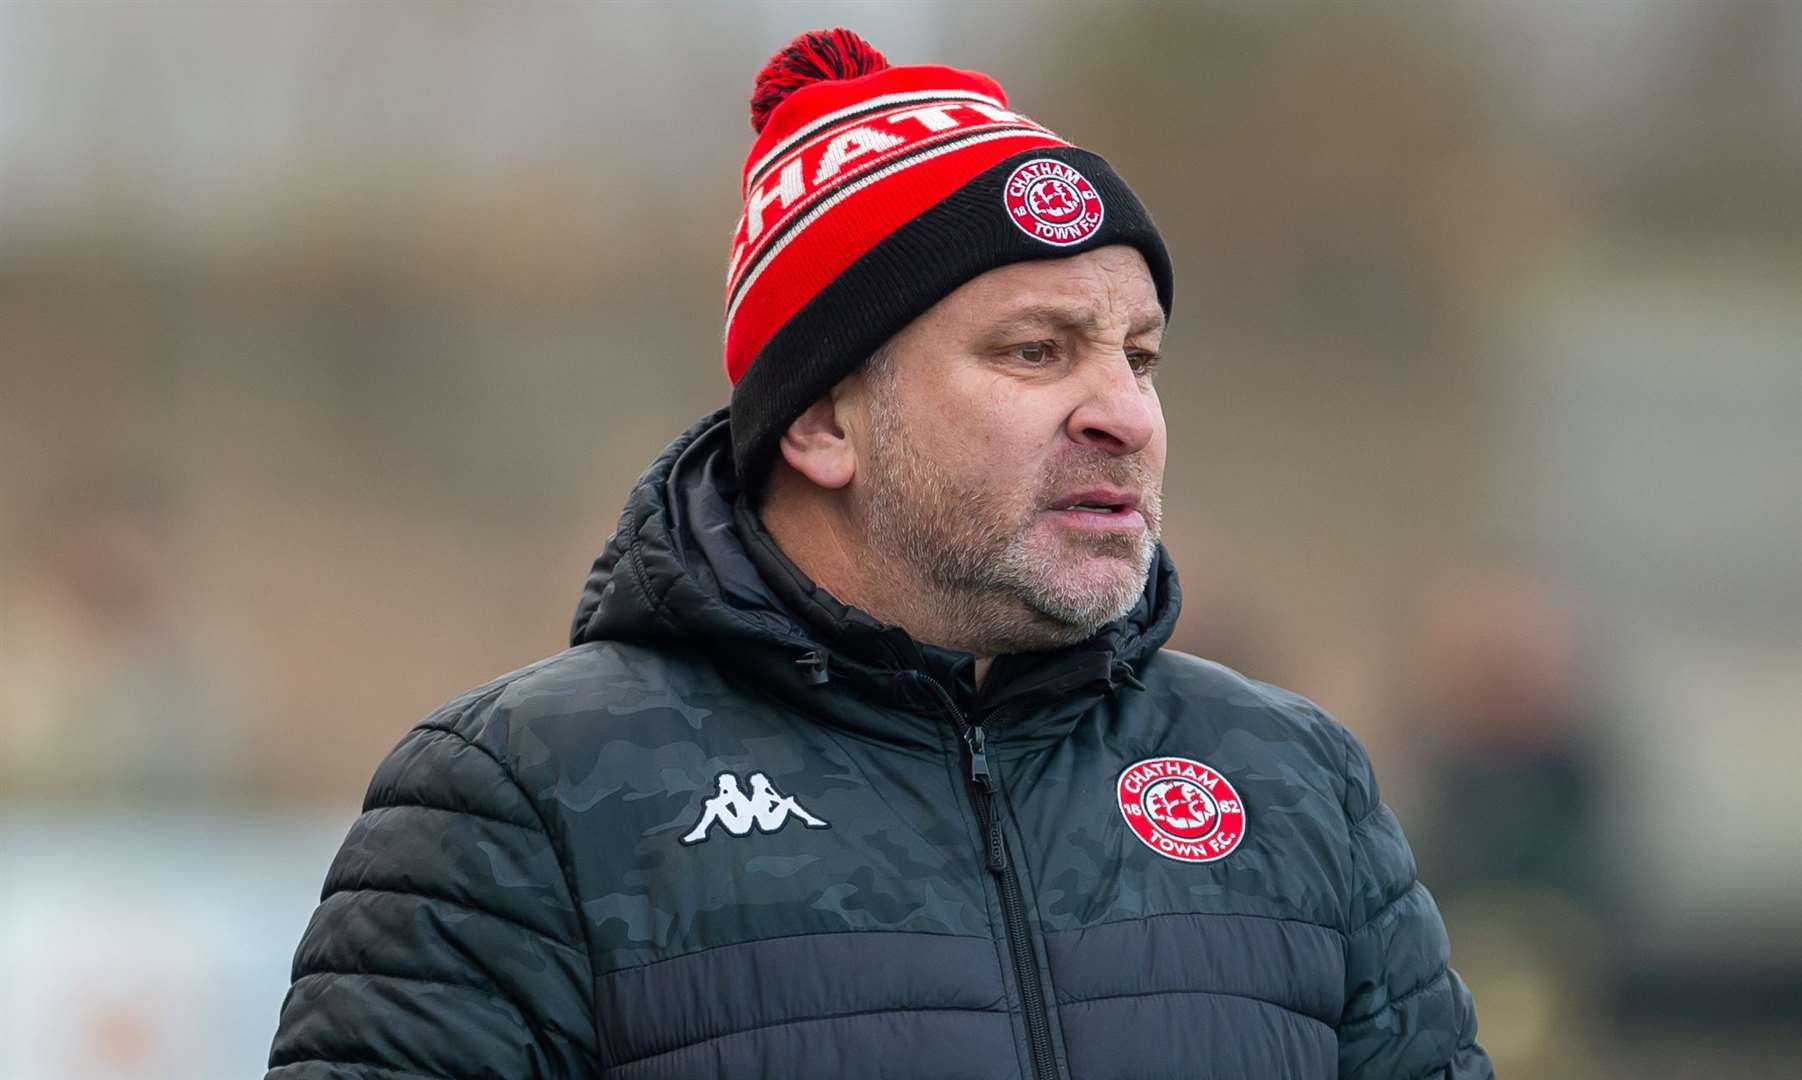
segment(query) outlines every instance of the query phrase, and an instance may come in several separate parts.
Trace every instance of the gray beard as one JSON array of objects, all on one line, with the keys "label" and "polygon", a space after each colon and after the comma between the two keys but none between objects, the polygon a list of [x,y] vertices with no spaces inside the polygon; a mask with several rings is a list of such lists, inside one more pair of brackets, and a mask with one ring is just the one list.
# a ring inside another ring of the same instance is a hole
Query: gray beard
[{"label": "gray beard", "polygon": [[[1131,611],[1140,598],[1156,552],[1161,514],[1155,487],[1141,459],[1096,454],[1047,477],[1022,518],[986,493],[964,489],[958,481],[907,451],[905,435],[892,409],[872,409],[867,484],[861,508],[868,543],[883,564],[890,596],[913,596],[937,617],[939,644],[985,655],[1043,650],[1077,642]],[[1143,510],[1148,526],[1139,536],[1097,535],[1082,538],[1090,553],[1127,559],[1136,572],[1110,583],[1083,586],[1062,582],[1030,544],[1038,513],[1059,493],[1093,483],[1124,484],[1144,492]]]}]

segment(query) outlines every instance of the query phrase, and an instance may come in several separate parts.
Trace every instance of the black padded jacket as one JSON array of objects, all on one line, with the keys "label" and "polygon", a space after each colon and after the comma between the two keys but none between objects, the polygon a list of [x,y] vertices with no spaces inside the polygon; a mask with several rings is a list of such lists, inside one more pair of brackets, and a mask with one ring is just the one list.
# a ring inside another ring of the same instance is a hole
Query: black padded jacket
[{"label": "black padded jacket", "polygon": [[1356,739],[1307,701],[1161,646],[1179,610],[1176,575],[1162,551],[1138,608],[1088,641],[1056,652],[999,657],[978,691],[968,655],[926,647],[837,603],[797,573],[735,496],[727,420],[715,413],[673,443],[640,479],[586,586],[567,651],[465,694],[417,725],[380,766],[300,943],[272,1051],[268,1080],[466,1078],[1121,1078],[1464,1080],[1493,1076],[1438,913]]}]

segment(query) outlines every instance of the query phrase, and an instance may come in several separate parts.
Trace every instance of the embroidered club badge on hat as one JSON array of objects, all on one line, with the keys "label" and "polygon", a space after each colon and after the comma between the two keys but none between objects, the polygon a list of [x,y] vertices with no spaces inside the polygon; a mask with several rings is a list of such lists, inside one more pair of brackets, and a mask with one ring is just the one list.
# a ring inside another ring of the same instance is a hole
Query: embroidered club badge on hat
[{"label": "embroidered club badge on hat", "polygon": [[1095,235],[1101,228],[1105,209],[1100,196],[1088,179],[1074,167],[1053,159],[1039,158],[1021,164],[1011,173],[1003,187],[1003,201],[1010,219],[1024,232],[1035,239],[1059,247],[1076,245]]},{"label": "embroidered club badge on hat", "polygon": [[1232,853],[1244,838],[1247,815],[1235,789],[1221,774],[1201,762],[1177,757],[1159,757],[1141,760],[1121,772],[1117,785],[1118,803],[1128,827],[1139,840],[1158,853],[1172,859],[1192,863],[1214,862]]}]

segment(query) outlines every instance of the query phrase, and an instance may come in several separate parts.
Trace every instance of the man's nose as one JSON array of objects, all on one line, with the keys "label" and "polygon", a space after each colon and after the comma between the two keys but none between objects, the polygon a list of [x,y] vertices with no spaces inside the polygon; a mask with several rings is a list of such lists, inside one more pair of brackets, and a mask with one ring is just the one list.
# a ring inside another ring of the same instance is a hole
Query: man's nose
[{"label": "man's nose", "polygon": [[1139,380],[1123,351],[1109,357],[1097,356],[1090,358],[1085,374],[1085,394],[1067,420],[1069,436],[1078,443],[1095,447],[1115,456],[1126,456],[1142,450],[1155,435],[1158,408],[1157,397]]}]

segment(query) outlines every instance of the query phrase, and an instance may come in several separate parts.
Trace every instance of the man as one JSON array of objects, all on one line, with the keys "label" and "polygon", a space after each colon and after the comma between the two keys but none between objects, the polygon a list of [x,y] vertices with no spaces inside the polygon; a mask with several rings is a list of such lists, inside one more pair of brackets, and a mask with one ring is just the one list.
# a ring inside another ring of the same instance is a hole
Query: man
[{"label": "man", "polygon": [[270,1077],[1016,1077],[1471,1078],[1491,1075],[1437,914],[1356,740],[1306,701],[1162,646],[1179,612],[1176,574],[1157,542],[1166,429],[1152,378],[1171,301],[1171,264],[1148,215],[1107,164],[1015,113],[987,76],[939,67],[890,67],[854,34],[833,30],[799,38],[759,76],[741,219],[730,260],[725,351],[733,403],[677,439],[641,478],[582,595],[568,651],[468,693],[418,725],[380,768],[300,946],[271,1061]]}]

